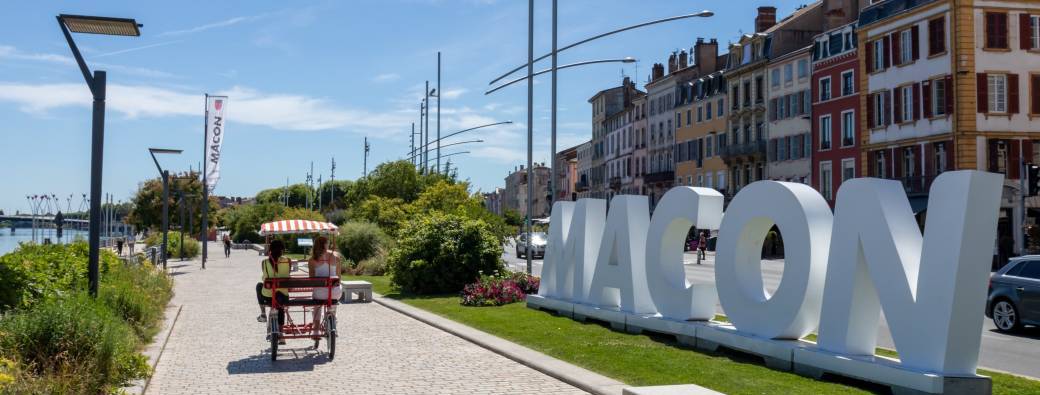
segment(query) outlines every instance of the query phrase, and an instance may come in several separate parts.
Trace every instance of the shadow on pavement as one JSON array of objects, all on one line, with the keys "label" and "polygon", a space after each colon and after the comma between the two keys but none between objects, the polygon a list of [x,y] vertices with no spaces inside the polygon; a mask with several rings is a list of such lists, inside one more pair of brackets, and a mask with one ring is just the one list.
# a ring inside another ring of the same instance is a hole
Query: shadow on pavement
[{"label": "shadow on pavement", "polygon": [[315,366],[330,362],[325,354],[310,347],[300,348],[279,348],[278,361],[271,361],[269,351],[227,363],[227,372],[232,375],[241,374],[255,374],[285,372],[313,371]]},{"label": "shadow on pavement", "polygon": [[990,332],[998,335],[1015,337],[1026,338],[1036,340],[1040,340],[1040,326],[1034,326],[1032,327],[1025,327],[1013,332],[1002,332],[995,329],[990,329]]}]

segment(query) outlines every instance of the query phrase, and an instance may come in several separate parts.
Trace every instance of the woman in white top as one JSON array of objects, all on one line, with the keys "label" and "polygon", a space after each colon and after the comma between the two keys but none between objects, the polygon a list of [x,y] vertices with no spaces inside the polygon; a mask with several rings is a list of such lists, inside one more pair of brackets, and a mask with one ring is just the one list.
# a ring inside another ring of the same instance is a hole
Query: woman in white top
[{"label": "woman in white top", "polygon": [[[315,240],[312,252],[312,256],[308,261],[308,269],[310,277],[339,277],[340,271],[339,256],[336,252],[328,250],[328,238],[324,236],[320,236]],[[312,290],[312,298],[316,300],[327,300],[329,297],[329,288],[319,287]],[[341,285],[337,284],[331,288],[333,301],[339,300],[342,295]],[[321,307],[314,308],[314,323],[317,324],[321,316]],[[315,325],[315,333],[317,330],[317,325]]]}]

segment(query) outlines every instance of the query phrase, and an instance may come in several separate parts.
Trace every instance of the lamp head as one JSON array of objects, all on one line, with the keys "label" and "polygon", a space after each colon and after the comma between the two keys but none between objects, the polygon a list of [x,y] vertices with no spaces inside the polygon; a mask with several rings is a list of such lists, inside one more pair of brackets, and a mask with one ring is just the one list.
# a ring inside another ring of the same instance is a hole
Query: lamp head
[{"label": "lamp head", "polygon": [[62,14],[57,17],[71,32],[121,36],[140,36],[139,28],[144,26],[138,23],[133,19],[127,18],[118,18],[91,16],[72,15]]},{"label": "lamp head", "polygon": [[714,15],[714,14],[712,11],[708,10],[702,10],[698,15],[698,16],[703,17],[710,17]]}]

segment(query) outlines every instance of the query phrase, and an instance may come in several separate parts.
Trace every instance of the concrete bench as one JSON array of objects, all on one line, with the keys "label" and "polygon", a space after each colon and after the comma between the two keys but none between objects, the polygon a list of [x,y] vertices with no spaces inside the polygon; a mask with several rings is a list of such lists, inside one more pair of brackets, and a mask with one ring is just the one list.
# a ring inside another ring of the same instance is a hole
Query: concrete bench
[{"label": "concrete bench", "polygon": [[353,281],[341,281],[342,293],[341,302],[346,303],[356,301],[352,298],[354,294],[358,294],[358,299],[355,300],[359,302],[372,302],[372,285],[370,282],[358,280]]}]

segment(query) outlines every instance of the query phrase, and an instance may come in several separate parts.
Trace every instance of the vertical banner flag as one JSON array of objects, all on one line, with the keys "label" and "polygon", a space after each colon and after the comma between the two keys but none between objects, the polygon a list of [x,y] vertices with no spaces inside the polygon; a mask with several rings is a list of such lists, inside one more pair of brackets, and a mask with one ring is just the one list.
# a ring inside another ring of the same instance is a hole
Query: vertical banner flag
[{"label": "vertical banner flag", "polygon": [[215,187],[220,177],[220,163],[222,144],[224,137],[225,116],[228,98],[225,96],[208,96],[206,108],[206,140],[205,153],[207,186],[211,192]]}]

